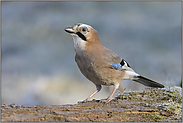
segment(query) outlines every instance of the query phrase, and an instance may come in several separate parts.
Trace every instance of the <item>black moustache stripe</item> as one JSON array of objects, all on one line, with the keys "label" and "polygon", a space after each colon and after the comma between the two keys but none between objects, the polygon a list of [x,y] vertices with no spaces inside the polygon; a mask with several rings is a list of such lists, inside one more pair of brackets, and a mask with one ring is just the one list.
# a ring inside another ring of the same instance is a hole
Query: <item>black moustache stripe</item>
[{"label": "black moustache stripe", "polygon": [[86,41],[87,41],[86,38],[82,33],[78,32],[76,34],[82,39]]}]

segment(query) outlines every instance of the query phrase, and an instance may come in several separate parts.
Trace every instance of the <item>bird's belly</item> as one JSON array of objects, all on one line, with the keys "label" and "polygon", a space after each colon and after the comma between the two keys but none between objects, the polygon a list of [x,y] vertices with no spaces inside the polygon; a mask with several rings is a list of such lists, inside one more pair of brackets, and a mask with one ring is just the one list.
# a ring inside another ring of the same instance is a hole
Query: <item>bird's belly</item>
[{"label": "bird's belly", "polygon": [[123,74],[122,73],[123,71],[112,69],[108,67],[105,67],[101,65],[97,65],[96,63],[91,61],[89,62],[78,60],[76,60],[78,66],[80,70],[84,76],[95,84],[100,85],[114,85],[121,82],[123,78]]}]

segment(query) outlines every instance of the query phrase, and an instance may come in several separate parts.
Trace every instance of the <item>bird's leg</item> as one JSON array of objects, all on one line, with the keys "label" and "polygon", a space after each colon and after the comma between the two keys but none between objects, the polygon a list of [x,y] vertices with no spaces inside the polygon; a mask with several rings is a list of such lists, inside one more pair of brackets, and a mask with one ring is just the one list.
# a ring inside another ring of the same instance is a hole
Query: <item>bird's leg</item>
[{"label": "bird's leg", "polygon": [[99,101],[101,102],[105,102],[106,103],[110,102],[113,98],[112,98],[117,89],[119,88],[119,84],[116,84],[113,91],[112,92],[110,96],[106,99]]},{"label": "bird's leg", "polygon": [[88,98],[81,102],[83,103],[88,101],[97,93],[101,90],[102,86],[100,85],[96,85],[96,91],[89,96]]}]

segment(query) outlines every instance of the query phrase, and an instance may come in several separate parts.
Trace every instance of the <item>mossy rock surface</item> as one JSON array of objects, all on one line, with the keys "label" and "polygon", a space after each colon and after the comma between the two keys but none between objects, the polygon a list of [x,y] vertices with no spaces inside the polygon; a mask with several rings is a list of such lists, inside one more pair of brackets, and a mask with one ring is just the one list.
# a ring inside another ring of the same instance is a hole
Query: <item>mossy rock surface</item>
[{"label": "mossy rock surface", "polygon": [[12,105],[3,104],[1,107],[1,121],[4,122],[118,122],[159,122],[182,122],[182,88],[178,87],[169,87],[171,88],[155,89],[146,89],[141,92],[136,92],[132,91],[128,93],[126,92],[120,95],[110,102],[106,104],[102,103],[99,103],[99,100],[93,100],[86,103],[81,103],[70,105],[71,104],[65,105],[60,105],[42,106],[36,105],[38,106],[27,106],[11,104]]}]

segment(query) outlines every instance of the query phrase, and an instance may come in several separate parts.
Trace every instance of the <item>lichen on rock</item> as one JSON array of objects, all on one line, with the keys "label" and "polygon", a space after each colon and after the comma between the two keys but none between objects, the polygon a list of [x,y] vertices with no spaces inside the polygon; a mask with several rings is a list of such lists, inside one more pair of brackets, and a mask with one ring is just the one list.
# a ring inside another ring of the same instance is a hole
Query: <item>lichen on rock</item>
[{"label": "lichen on rock", "polygon": [[[167,111],[171,113],[172,114],[169,118],[170,122],[172,120],[181,119],[182,117],[182,88],[177,86],[172,86],[174,87],[156,88],[145,89],[141,91],[137,91],[125,92],[121,95],[120,94],[117,98],[125,100],[130,100],[145,101],[144,106],[153,107],[151,108],[156,107],[160,108],[164,111]],[[128,94],[125,94],[126,93]]]}]

